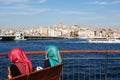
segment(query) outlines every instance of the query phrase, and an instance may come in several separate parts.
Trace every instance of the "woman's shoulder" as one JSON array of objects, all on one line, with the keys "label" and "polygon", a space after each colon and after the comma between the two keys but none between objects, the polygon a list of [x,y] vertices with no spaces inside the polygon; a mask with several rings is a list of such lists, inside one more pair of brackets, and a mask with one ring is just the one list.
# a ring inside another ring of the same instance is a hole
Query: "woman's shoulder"
[{"label": "woman's shoulder", "polygon": [[17,76],[21,74],[18,68],[15,64],[12,64],[10,68],[11,69],[11,73],[12,77]]},{"label": "woman's shoulder", "polygon": [[50,67],[50,63],[48,58],[46,61],[45,59],[44,68],[49,67]]},{"label": "woman's shoulder", "polygon": [[17,68],[17,67],[14,63],[13,65],[12,63],[11,68]]},{"label": "woman's shoulder", "polygon": [[10,68],[12,71],[19,71],[18,67],[14,64],[12,64]]}]

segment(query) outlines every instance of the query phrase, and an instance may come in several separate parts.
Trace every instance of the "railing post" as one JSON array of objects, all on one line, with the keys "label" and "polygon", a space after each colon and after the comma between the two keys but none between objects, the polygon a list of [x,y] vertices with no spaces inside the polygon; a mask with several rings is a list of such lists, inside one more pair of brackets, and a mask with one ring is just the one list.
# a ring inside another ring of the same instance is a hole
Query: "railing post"
[{"label": "railing post", "polygon": [[[61,80],[65,79],[64,78],[63,72],[64,74],[64,67],[61,72],[62,76],[61,78],[63,78]],[[64,63],[64,54],[62,52],[62,63]]]},{"label": "railing post", "polygon": [[108,72],[108,52],[106,50],[106,57],[105,70],[105,80],[107,80],[108,76],[107,74]]}]

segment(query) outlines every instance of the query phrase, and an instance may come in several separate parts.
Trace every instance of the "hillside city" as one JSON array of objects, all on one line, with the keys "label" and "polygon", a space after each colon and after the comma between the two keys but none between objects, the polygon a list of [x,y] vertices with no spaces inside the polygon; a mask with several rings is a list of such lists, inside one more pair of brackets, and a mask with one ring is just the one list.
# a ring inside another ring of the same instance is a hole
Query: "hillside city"
[{"label": "hillside city", "polygon": [[31,29],[15,30],[10,30],[0,29],[0,35],[16,35],[16,33],[21,32],[25,33],[24,34],[24,35],[37,36],[49,36],[62,37],[60,36],[68,38],[70,37],[85,38],[100,37],[105,37],[116,38],[120,38],[120,29],[116,28],[117,29],[113,29],[105,28],[107,29],[99,28],[94,28],[82,27],[78,25],[74,25],[70,26],[64,25],[61,23],[57,24],[59,25],[55,25],[51,27],[42,27]]}]

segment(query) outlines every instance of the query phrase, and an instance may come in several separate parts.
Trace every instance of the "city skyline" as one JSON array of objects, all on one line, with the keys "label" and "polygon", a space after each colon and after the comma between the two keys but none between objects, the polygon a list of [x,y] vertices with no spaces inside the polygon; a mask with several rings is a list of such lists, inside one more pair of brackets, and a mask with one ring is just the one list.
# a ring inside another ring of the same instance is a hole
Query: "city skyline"
[{"label": "city skyline", "polygon": [[120,26],[120,22],[119,24],[120,18],[120,8],[119,10],[120,4],[120,0],[81,0],[42,0],[0,0],[0,28],[6,28],[4,29],[10,28],[8,29],[21,28],[33,28],[43,26],[52,26],[61,22],[65,25],[73,25],[77,24],[81,26],[91,27],[98,28],[96,27],[107,28],[119,28]]}]

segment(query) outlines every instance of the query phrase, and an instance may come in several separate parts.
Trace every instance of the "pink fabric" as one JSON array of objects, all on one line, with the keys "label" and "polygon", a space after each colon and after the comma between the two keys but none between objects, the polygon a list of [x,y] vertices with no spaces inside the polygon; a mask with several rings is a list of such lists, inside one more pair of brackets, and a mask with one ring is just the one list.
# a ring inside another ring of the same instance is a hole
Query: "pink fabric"
[{"label": "pink fabric", "polygon": [[[8,55],[8,56],[13,64],[17,66],[21,73],[23,74],[27,73],[32,72],[32,65],[30,61],[25,54],[21,48],[13,48],[12,51],[11,49]],[[18,64],[18,63],[22,63],[23,64]],[[25,68],[22,67],[26,66],[25,67]]]}]

